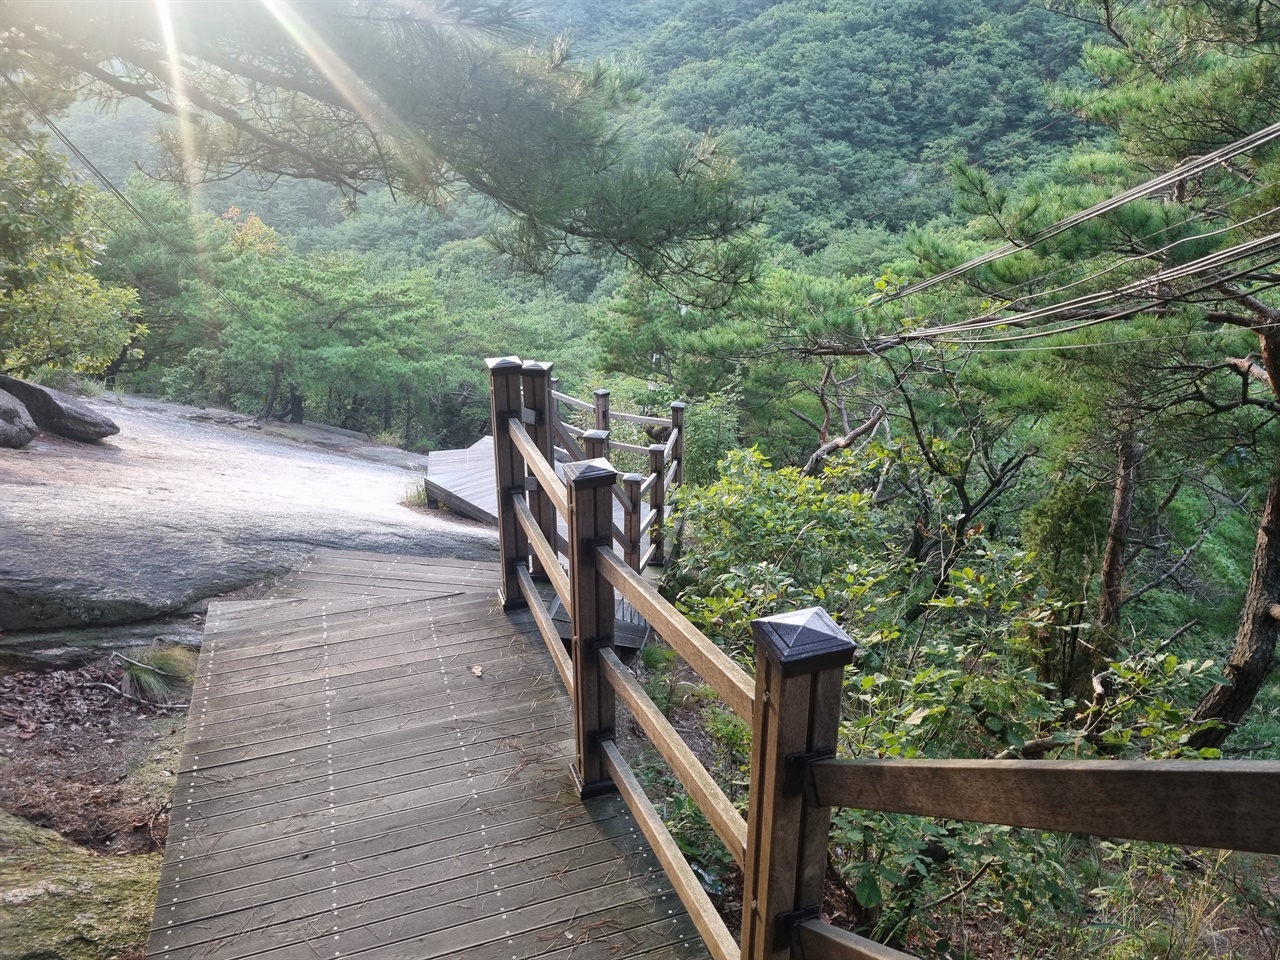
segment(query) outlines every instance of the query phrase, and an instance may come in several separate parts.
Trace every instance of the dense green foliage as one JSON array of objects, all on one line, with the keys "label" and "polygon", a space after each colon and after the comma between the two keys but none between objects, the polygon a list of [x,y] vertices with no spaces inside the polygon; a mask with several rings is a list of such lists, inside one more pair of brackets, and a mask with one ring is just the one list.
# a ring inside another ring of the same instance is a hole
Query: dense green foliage
[{"label": "dense green foliage", "polygon": [[[1071,142],[1080,135],[1074,124],[1049,113],[1043,86],[1072,67],[1084,30],[1028,4],[899,2],[866,4],[800,2],[771,5],[733,29],[721,32],[715,4],[690,5],[702,15],[692,23],[672,22],[648,45],[648,60],[667,77],[656,99],[659,108],[695,129],[710,126],[728,129],[727,141],[740,153],[749,185],[768,198],[770,227],[779,237],[807,252],[826,245],[834,232],[864,220],[896,227],[933,218],[947,204],[946,162],[953,156],[993,158],[996,170],[1016,170],[1039,161],[1046,148]],[[1033,138],[1027,133],[1059,121]]]},{"label": "dense green foliage", "polygon": [[[915,519],[912,497],[901,495],[925,467],[917,449],[873,443],[859,453],[836,456],[821,477],[803,477],[796,468],[771,469],[756,453],[731,454],[717,483],[685,492],[680,505],[686,524],[686,552],[675,569],[682,607],[697,624],[747,664],[752,662],[749,625],[754,618],[814,604],[824,605],[858,640],[861,655],[848,677],[840,755],[889,757],[1096,756],[1130,751],[1153,756],[1186,755],[1195,724],[1188,724],[1185,704],[1214,678],[1211,662],[1134,648],[1117,657],[1107,672],[1108,698],[1078,696],[1047,680],[1060,660],[1062,637],[1078,631],[1079,610],[1056,600],[1036,582],[1032,558],[1010,537],[975,532],[965,543],[963,558],[941,578],[935,563],[910,560]],[[979,879],[973,898],[1006,918],[1030,949],[1046,931],[1039,925],[1056,912],[1083,917],[1088,906],[1068,875],[1056,838],[975,824],[941,823],[841,810],[833,831],[833,859],[853,895],[851,917],[880,939],[901,944],[909,931],[929,944],[955,936],[948,919],[916,909],[970,877]],[[957,490],[937,487],[941,512],[962,513]],[[1072,950],[1088,952],[1087,933],[1072,943]]]},{"label": "dense green foliage", "polygon": [[73,180],[65,160],[49,149],[46,138],[29,130],[29,115],[12,91],[6,88],[0,94],[4,139],[0,141],[0,372],[27,376],[46,368],[58,368],[77,373],[101,373],[131,340],[146,332],[131,316],[136,295],[131,288],[106,286],[92,273],[101,245],[91,217],[91,192]]},{"label": "dense green foliage", "polygon": [[482,359],[500,343],[527,354],[539,352],[553,318],[566,341],[559,353],[568,382],[584,375],[587,362],[580,308],[528,278],[506,275],[490,249],[476,238],[437,246],[431,266],[409,266],[413,261],[384,250],[318,249],[302,255],[258,217],[233,208],[220,216],[194,211],[176,192],[138,181],[129,189],[130,202],[147,217],[145,226],[124,211],[115,211],[104,270],[138,285],[143,313],[152,320],[146,348],[150,363],[119,363],[116,372],[128,376],[134,389],[150,389],[178,402],[225,405],[266,416],[288,409],[286,398],[296,398],[306,416],[429,449],[470,444],[487,426],[488,404]]}]

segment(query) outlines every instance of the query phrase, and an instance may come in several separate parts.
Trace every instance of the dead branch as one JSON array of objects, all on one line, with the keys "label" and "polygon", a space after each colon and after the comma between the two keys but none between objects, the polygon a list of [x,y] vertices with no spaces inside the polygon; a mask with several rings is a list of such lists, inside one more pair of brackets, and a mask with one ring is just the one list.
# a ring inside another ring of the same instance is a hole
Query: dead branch
[{"label": "dead branch", "polygon": [[88,683],[84,685],[89,688],[102,688],[108,690],[125,699],[155,709],[189,709],[189,703],[158,703],[145,700],[125,693],[115,686],[104,682]]},{"label": "dead branch", "polygon": [[880,406],[876,406],[867,420],[841,437],[822,444],[811,457],[802,470],[802,476],[813,476],[819,473],[828,458],[838,450],[848,448],[859,438],[873,431],[886,415],[886,410]]}]

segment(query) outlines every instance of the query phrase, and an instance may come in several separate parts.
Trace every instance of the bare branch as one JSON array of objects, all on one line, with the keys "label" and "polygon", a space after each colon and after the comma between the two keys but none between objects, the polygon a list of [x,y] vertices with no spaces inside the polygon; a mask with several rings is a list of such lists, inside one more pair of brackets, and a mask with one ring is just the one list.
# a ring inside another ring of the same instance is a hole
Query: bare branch
[{"label": "bare branch", "polygon": [[830,456],[839,449],[846,449],[862,436],[872,432],[886,415],[886,410],[880,406],[876,406],[867,420],[843,436],[829,441],[818,448],[801,471],[803,476],[813,476],[817,474]]}]

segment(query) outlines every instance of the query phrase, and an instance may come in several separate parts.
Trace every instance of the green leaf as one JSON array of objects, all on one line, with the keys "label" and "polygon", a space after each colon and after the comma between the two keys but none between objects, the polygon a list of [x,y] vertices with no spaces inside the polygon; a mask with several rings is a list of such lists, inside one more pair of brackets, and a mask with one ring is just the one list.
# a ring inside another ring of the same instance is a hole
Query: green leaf
[{"label": "green leaf", "polygon": [[914,726],[922,722],[931,713],[930,708],[924,707],[920,707],[911,714],[903,723]]},{"label": "green leaf", "polygon": [[868,909],[876,908],[882,901],[882,896],[880,888],[874,876],[868,875],[863,876],[856,884],[854,890],[855,896],[860,905]]}]

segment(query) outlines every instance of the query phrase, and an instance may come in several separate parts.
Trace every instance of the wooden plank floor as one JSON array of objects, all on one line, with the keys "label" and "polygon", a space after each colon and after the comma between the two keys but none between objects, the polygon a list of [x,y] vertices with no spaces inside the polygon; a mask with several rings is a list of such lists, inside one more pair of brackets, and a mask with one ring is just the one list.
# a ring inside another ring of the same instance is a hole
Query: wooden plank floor
[{"label": "wooden plank floor", "polygon": [[424,960],[457,955],[492,960],[706,957],[706,950],[625,806],[617,797],[579,803],[569,775],[572,735],[569,702],[528,614],[507,615],[496,607],[497,565],[326,550],[317,553],[262,601],[212,604],[200,657],[148,957],[204,960],[345,958]]}]

